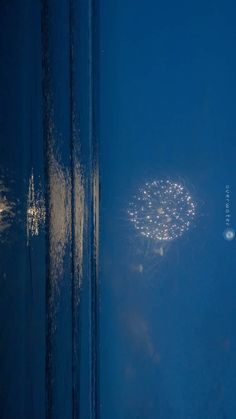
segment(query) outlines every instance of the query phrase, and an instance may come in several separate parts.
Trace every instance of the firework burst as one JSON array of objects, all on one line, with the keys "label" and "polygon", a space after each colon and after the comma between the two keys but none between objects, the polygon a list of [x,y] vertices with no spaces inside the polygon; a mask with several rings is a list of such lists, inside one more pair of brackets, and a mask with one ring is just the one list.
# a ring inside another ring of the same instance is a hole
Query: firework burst
[{"label": "firework burst", "polygon": [[139,189],[137,195],[135,195],[133,201],[129,203],[128,213],[130,220],[134,226],[142,236],[161,242],[170,242],[182,236],[190,227],[196,212],[196,207],[190,194],[182,184],[168,180],[155,180],[147,183]]}]

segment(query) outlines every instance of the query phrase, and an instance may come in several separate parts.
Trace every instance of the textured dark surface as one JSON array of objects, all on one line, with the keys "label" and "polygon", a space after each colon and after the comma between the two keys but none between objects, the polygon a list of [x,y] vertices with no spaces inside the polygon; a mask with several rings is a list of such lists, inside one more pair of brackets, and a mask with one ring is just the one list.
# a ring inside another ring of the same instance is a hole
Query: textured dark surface
[{"label": "textured dark surface", "polygon": [[93,38],[92,20],[93,8],[91,1],[16,1],[2,2],[0,15],[2,32],[0,44],[1,67],[0,72],[0,130],[1,208],[0,229],[1,239],[0,268],[1,310],[0,327],[1,342],[0,415],[2,419],[53,418],[58,419],[95,417],[96,379],[96,327],[94,322],[96,307],[96,255],[97,249],[95,227],[97,220],[96,187],[97,179],[95,135],[92,127],[94,117],[92,88],[93,66],[92,58]]}]

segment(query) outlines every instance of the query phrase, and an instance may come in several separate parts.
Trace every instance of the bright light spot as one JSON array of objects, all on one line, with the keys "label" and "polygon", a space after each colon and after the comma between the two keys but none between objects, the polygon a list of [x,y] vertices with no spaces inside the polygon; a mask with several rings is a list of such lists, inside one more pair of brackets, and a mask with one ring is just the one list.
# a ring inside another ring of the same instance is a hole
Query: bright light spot
[{"label": "bright light spot", "polygon": [[225,239],[225,240],[230,241],[232,241],[234,239],[235,235],[235,231],[231,228],[227,228],[224,232],[223,235]]}]

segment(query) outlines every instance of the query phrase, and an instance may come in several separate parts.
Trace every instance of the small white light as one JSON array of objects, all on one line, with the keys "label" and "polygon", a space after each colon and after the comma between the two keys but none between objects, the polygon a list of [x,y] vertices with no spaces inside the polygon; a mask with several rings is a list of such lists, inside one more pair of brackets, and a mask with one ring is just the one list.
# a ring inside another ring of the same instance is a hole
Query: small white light
[{"label": "small white light", "polygon": [[231,241],[234,239],[235,235],[235,231],[231,228],[228,228],[224,231],[223,236],[226,239],[224,240]]}]

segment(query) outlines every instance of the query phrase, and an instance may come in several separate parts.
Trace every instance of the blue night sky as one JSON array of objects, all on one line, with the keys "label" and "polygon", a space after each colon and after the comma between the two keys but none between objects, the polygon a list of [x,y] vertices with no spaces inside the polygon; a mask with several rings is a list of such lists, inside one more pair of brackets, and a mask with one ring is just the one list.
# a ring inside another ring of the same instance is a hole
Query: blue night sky
[{"label": "blue night sky", "polygon": [[[235,240],[228,242],[222,237],[225,227],[225,186],[230,185],[231,227],[235,228],[236,192],[235,166],[236,138],[236,54],[236,7],[233,1],[150,1],[100,0],[99,123],[101,174],[101,305],[100,340],[101,353],[100,372],[101,419],[157,419],[236,419],[235,389],[236,385],[235,329],[236,325]],[[188,190],[196,204],[196,216],[189,231],[167,245],[145,241],[134,228],[127,214],[128,204],[139,187],[148,180],[170,179],[180,183]]]}]

